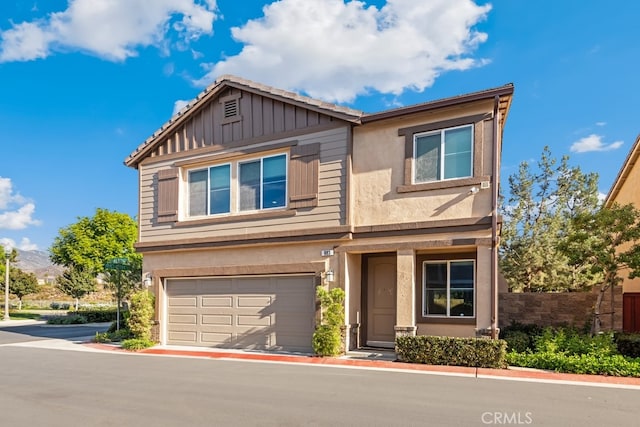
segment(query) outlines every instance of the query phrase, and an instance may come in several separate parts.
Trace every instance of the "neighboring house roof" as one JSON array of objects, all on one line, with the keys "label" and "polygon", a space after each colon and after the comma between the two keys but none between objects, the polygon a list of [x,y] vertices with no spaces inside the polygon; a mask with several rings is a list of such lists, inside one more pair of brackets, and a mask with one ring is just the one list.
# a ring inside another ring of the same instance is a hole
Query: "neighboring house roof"
[{"label": "neighboring house roof", "polygon": [[501,123],[503,127],[510,105],[514,88],[512,83],[501,87],[409,106],[371,114],[326,102],[292,92],[276,88],[231,75],[223,75],[180,110],[132,152],[124,161],[126,166],[135,167],[153,148],[155,143],[161,140],[161,137],[183,123],[188,118],[189,113],[230,87],[264,96],[314,111],[355,124],[361,124],[400,116],[463,103],[498,97]]},{"label": "neighboring house roof", "polygon": [[632,171],[640,155],[640,135],[638,135],[633,146],[632,147],[611,188],[605,200],[605,207],[610,207],[615,202],[620,190],[625,183],[627,178]]}]

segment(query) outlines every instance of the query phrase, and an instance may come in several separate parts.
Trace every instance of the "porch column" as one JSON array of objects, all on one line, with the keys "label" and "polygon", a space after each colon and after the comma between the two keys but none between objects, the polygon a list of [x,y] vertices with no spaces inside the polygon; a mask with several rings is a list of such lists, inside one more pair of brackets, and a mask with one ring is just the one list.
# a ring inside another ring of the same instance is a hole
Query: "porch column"
[{"label": "porch column", "polygon": [[396,316],[395,333],[396,337],[403,335],[410,335],[414,336],[416,333],[415,310],[415,252],[411,249],[397,251],[397,276],[396,280],[397,284],[396,301]]}]

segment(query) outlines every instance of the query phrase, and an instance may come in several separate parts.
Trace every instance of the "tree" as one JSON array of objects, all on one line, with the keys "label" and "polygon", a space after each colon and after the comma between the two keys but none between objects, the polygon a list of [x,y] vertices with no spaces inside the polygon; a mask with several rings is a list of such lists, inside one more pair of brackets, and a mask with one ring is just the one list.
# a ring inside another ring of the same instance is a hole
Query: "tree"
[{"label": "tree", "polygon": [[[35,274],[26,272],[14,266],[10,266],[9,275],[9,292],[18,298],[19,302],[18,310],[21,310],[23,297],[27,295],[38,291],[38,281]],[[2,284],[0,290],[4,291],[6,272],[6,255],[2,249],[2,252],[1,262],[2,266],[0,273],[0,281]],[[14,248],[9,256],[9,263],[14,264],[17,260],[18,254],[16,249]]]},{"label": "tree", "polygon": [[96,290],[96,279],[94,273],[72,265],[72,266],[66,268],[62,275],[57,277],[56,282],[56,287],[65,294],[75,299],[75,310],[78,311],[79,299],[83,297],[83,296]]},{"label": "tree", "polygon": [[17,268],[12,268],[10,271],[10,285],[9,289],[10,293],[17,297],[19,301],[18,308],[20,311],[22,308],[23,297],[27,295],[38,291],[38,281],[36,276],[32,273],[25,272]]},{"label": "tree", "polygon": [[560,249],[568,259],[571,265],[582,268],[588,268],[592,273],[603,277],[594,309],[594,317],[591,332],[596,335],[600,330],[601,305],[604,293],[622,281],[621,273],[626,270],[629,278],[640,277],[640,211],[629,204],[623,206],[615,204],[610,207],[601,209],[594,212],[583,212],[577,215],[573,221],[574,232],[561,243]]},{"label": "tree", "polygon": [[[118,311],[121,304],[122,299],[126,298],[133,287],[130,282],[138,283],[140,281],[142,256],[134,250],[134,244],[137,239],[137,223],[133,218],[126,214],[99,208],[93,217],[79,217],[77,222],[65,228],[59,230],[59,234],[50,249],[52,262],[90,274],[95,278],[98,274],[103,273],[109,286],[113,289],[118,302]],[[116,258],[123,258],[135,268],[127,273],[116,273],[105,270],[105,264]],[[125,281],[115,280],[124,277]]]},{"label": "tree", "polygon": [[73,266],[88,272],[92,272],[96,274],[103,272],[105,263],[114,258],[123,257],[133,260],[141,260],[141,255],[136,253],[133,245],[137,239],[137,222],[127,214],[98,208],[93,217],[79,217],[77,222],[59,230],[59,234],[55,239],[50,251],[52,262],[67,267]]},{"label": "tree", "polygon": [[579,167],[570,167],[567,156],[563,156],[559,163],[552,157],[549,147],[544,147],[541,158],[537,163],[537,169],[533,171],[527,162],[521,163],[516,174],[509,176],[509,197],[502,201],[501,212],[504,218],[500,251],[500,265],[501,271],[512,290],[528,292],[551,291],[569,291],[591,289],[602,277],[586,265],[569,264],[567,256],[558,249],[558,244],[576,231],[572,222],[573,218],[580,214],[594,212],[598,207],[597,174],[592,173],[584,174]]}]

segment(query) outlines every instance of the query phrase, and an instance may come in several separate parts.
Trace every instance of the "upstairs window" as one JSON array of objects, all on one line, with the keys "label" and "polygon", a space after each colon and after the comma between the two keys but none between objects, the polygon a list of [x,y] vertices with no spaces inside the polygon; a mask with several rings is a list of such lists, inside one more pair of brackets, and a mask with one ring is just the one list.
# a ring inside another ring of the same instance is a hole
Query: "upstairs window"
[{"label": "upstairs window", "polygon": [[283,154],[240,163],[238,175],[240,197],[239,198],[239,211],[245,211],[278,208],[286,206],[287,179],[287,166],[286,155]]},{"label": "upstairs window", "polygon": [[190,171],[188,176],[189,200],[189,217],[221,214],[230,213],[231,187],[231,178],[230,173],[231,169],[229,164],[224,164],[210,167],[206,169]]},{"label": "upstairs window", "polygon": [[413,151],[414,155],[414,169],[413,183],[422,183],[469,177],[473,176],[473,125],[467,125],[452,128],[418,134],[414,135]]}]

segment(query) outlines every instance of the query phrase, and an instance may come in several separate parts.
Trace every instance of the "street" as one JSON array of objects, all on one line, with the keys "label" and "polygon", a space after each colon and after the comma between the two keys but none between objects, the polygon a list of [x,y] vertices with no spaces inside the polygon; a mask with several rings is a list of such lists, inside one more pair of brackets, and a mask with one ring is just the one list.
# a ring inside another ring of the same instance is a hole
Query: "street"
[{"label": "street", "polygon": [[34,343],[23,340],[5,329],[0,329],[3,392],[0,401],[2,425],[66,426],[80,424],[90,426],[451,426],[500,425],[591,426],[637,426],[640,390],[631,389],[554,384],[322,366],[158,356],[110,352],[65,351],[43,348],[43,342],[52,339],[39,336],[32,329],[28,338],[39,340]]}]

